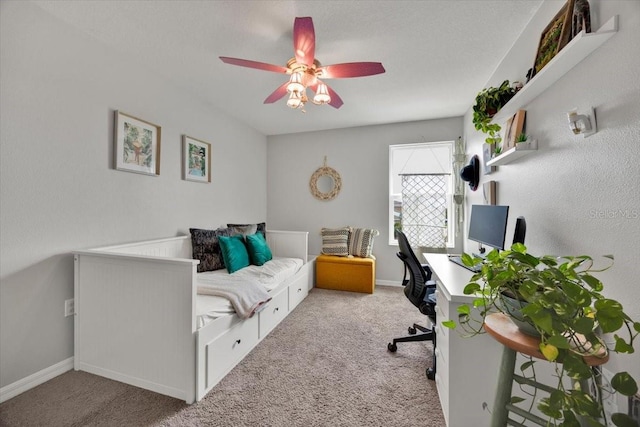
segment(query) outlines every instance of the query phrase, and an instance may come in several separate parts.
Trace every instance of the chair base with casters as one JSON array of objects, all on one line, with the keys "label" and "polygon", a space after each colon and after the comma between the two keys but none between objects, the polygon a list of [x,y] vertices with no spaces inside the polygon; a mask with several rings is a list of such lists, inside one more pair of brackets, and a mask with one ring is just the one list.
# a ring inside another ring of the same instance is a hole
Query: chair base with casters
[{"label": "chair base with casters", "polygon": [[[402,342],[408,342],[431,341],[434,343],[434,350],[435,348],[435,334],[433,330],[414,323],[413,325],[408,328],[409,336],[394,338],[391,343],[388,343],[387,349],[391,352],[397,352],[397,343]],[[432,367],[426,369],[426,375],[428,379],[435,380],[436,365],[434,356]],[[417,334],[417,330],[424,333]]]}]

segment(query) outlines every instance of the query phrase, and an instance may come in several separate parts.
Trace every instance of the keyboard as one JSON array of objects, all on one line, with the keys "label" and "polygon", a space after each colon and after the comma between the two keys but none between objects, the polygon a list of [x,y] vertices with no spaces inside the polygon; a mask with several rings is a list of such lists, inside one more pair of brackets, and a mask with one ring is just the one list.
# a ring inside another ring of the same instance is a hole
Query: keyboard
[{"label": "keyboard", "polygon": [[449,256],[449,261],[450,261],[464,268],[473,272],[477,272],[481,271],[481,268],[482,264],[478,264],[474,266],[470,267],[464,264],[460,256],[450,255]]}]

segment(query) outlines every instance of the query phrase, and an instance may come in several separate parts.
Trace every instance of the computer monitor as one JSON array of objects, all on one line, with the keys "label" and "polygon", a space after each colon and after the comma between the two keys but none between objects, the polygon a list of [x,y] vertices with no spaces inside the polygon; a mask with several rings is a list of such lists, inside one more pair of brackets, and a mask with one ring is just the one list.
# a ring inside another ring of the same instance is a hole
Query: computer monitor
[{"label": "computer monitor", "polygon": [[509,206],[493,205],[472,205],[468,235],[468,239],[498,249],[504,249]]}]

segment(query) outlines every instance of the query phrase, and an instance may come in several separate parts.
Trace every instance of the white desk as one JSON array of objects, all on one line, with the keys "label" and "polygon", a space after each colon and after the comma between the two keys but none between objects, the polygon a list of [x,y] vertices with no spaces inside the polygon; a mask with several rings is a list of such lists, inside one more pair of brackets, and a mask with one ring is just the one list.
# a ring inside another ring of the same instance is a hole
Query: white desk
[{"label": "white desk", "polygon": [[426,261],[430,266],[437,282],[436,333],[436,384],[445,419],[449,427],[481,427],[490,425],[490,413],[482,408],[486,401],[487,407],[492,409],[501,353],[501,348],[486,334],[468,338],[461,337],[459,329],[453,330],[440,326],[443,320],[457,320],[457,308],[461,303],[470,302],[474,299],[462,293],[473,273],[466,269],[449,261],[446,254],[424,254]]}]

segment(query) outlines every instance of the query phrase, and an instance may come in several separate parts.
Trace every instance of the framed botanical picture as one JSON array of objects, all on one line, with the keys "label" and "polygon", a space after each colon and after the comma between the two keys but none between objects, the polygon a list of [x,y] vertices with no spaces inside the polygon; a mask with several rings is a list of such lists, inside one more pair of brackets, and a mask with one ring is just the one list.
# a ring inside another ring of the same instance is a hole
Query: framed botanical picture
[{"label": "framed botanical picture", "polygon": [[125,171],[157,176],[160,174],[160,157],[161,135],[161,127],[155,124],[129,115],[119,111],[115,111],[115,132],[114,163],[115,169]]},{"label": "framed botanical picture", "polygon": [[183,176],[185,180],[207,183],[211,183],[211,144],[185,135],[183,135]]},{"label": "framed botanical picture", "polygon": [[546,64],[550,62],[561,49],[568,43],[571,38],[572,28],[572,17],[575,0],[567,0],[567,1],[543,31],[541,35],[537,51],[533,69],[532,77],[536,75]]}]

